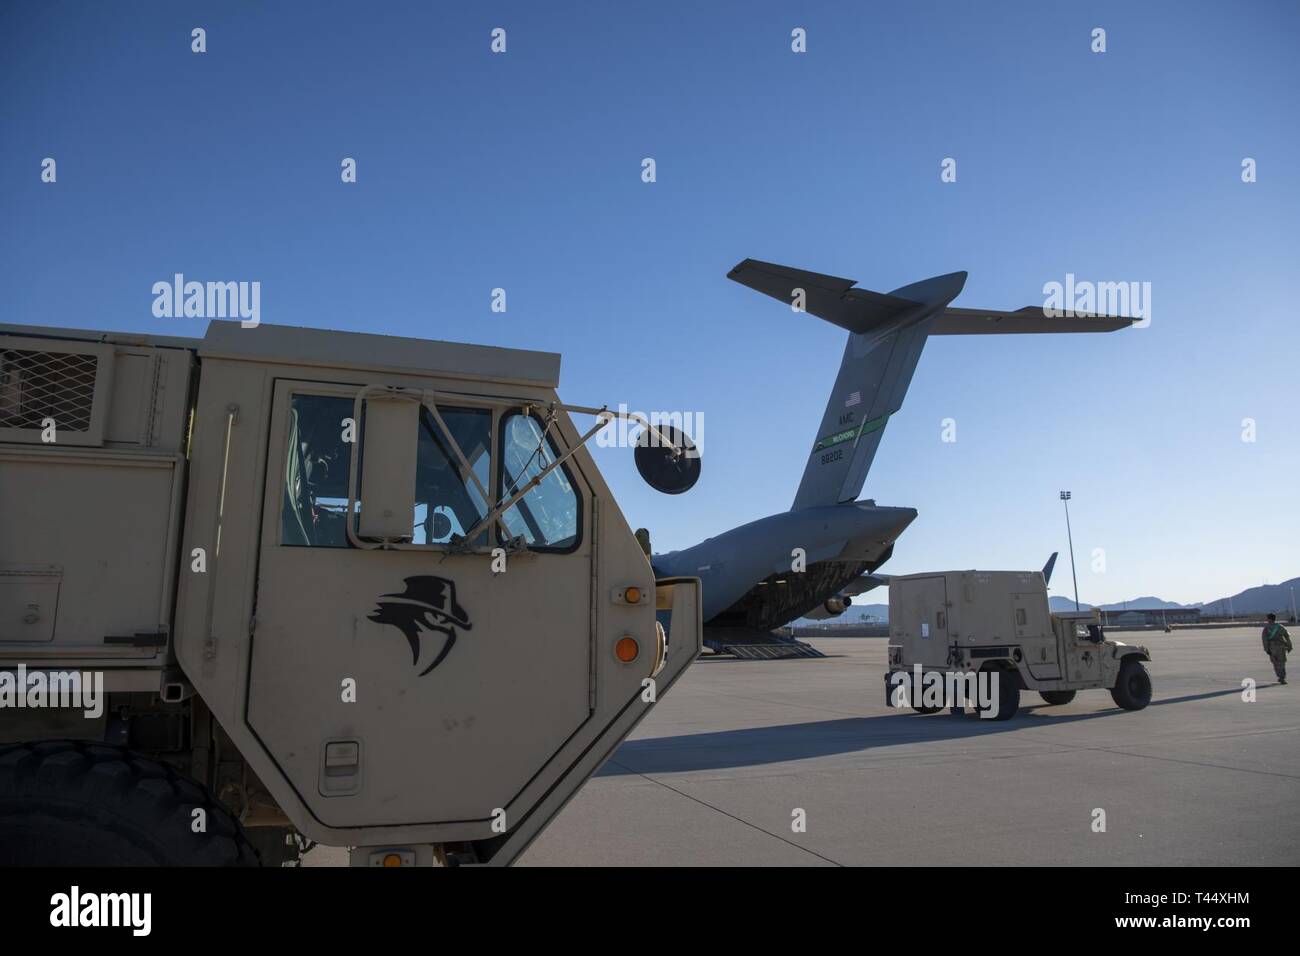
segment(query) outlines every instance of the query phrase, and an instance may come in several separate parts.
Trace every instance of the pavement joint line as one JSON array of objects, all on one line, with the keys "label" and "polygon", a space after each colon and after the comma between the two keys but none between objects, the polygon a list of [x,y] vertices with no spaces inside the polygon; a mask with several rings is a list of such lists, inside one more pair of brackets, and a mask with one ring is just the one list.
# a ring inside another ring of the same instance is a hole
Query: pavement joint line
[{"label": "pavement joint line", "polygon": [[1300,774],[1294,774],[1248,768],[1230,766],[1186,759],[1147,754],[1134,753],[1110,748],[1095,748],[1101,751],[1148,760],[1159,760],[1208,768],[1225,770],[1243,773],[1250,773],[1286,779],[1300,780]]},{"label": "pavement joint line", "polygon": [[1012,753],[989,755],[981,759],[998,760],[1018,759],[1079,753],[1106,753],[1148,760],[1157,760],[1244,773],[1253,773],[1287,779],[1300,779],[1300,775],[1253,769],[1157,755],[1136,753],[1108,747],[1077,747],[1048,752],[1026,753]]},{"label": "pavement joint line", "polygon": [[1252,773],[1286,779],[1300,779],[1300,775],[1210,763],[1180,758],[1130,752],[1108,747],[1079,747],[1047,753],[1028,753],[989,755],[984,759],[997,760],[1015,759],[1072,753],[1106,753],[1137,758],[1145,760],[1157,760],[1244,773]]},{"label": "pavement joint line", "polygon": [[1300,726],[1292,727],[1281,727],[1250,731],[1245,731],[1229,733],[1205,735],[1194,739],[1201,740],[1207,740],[1226,739],[1240,737],[1259,736],[1271,734],[1288,733],[1292,733],[1300,731]]},{"label": "pavement joint line", "polygon": [[608,763],[615,763],[623,769],[696,803],[712,810],[737,822],[824,861],[834,866],[843,867],[841,863],[769,831],[707,802],[682,791],[672,786],[626,766],[612,759]]}]

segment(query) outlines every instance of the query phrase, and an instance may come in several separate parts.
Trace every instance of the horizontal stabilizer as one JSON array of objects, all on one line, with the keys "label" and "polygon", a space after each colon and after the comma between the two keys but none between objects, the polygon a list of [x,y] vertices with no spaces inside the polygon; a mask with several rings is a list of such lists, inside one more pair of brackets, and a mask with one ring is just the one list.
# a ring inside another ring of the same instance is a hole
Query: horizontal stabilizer
[{"label": "horizontal stabilizer", "polygon": [[1031,306],[1012,312],[948,307],[938,316],[928,332],[933,335],[1019,333],[1102,332],[1108,332],[1126,328],[1139,320],[1135,318],[1104,316],[1076,313],[1070,316],[1053,317],[1046,314],[1042,307]]},{"label": "horizontal stabilizer", "polygon": [[728,272],[728,278],[793,306],[799,290],[803,290],[803,310],[851,332],[862,333],[889,321],[916,311],[920,304],[912,300],[854,287],[855,281],[792,268],[747,258]]}]

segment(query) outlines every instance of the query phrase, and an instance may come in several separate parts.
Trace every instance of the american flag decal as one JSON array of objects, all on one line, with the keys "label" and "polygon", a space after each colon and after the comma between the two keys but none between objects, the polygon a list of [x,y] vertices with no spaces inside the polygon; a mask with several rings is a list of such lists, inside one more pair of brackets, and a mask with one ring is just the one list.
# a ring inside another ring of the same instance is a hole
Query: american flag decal
[{"label": "american flag decal", "polygon": [[860,391],[853,391],[845,401],[844,406],[846,408],[858,405],[861,401],[861,395]]}]

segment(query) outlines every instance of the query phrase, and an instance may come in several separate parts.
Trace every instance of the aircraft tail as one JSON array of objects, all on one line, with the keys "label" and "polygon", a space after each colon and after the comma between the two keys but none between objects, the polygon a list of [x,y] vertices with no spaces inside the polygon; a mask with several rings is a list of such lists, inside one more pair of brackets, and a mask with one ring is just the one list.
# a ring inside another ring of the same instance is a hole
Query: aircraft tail
[{"label": "aircraft tail", "polygon": [[962,290],[968,273],[956,272],[923,280],[885,294],[855,287],[855,280],[844,279],[746,258],[727,274],[731,279],[841,327],[851,333],[791,510],[855,501],[860,493],[890,416],[899,410],[929,334],[978,334],[1065,331],[1108,331],[1129,326],[1135,319],[1074,315],[1067,319],[1046,315],[1040,306],[1012,312],[947,308]]},{"label": "aircraft tail", "polygon": [[966,272],[942,276],[886,294],[853,288],[854,280],[847,280],[746,259],[729,273],[729,278],[797,306],[850,332],[841,363],[791,510],[854,501],[858,497],[890,416],[899,409],[918,362],[937,309],[955,297],[964,284]]}]

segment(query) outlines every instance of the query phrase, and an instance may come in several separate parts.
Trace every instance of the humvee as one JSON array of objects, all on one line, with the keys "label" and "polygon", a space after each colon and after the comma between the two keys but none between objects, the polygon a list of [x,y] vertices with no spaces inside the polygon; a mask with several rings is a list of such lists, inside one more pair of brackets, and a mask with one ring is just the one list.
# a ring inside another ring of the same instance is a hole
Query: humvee
[{"label": "humvee", "polygon": [[[933,671],[949,674],[997,673],[997,699],[990,715],[997,720],[1011,719],[1019,708],[1020,690],[1036,690],[1048,705],[1069,704],[1079,689],[1108,688],[1117,706],[1130,710],[1141,710],[1151,701],[1151,680],[1142,662],[1151,660],[1147,648],[1106,639],[1097,610],[1051,614],[1042,572],[994,571],[951,571],[889,577],[890,639],[885,689],[892,705],[900,674]],[[936,713],[942,706],[913,706],[919,713]]]},{"label": "humvee", "polygon": [[[699,579],[659,579],[583,443],[619,413],[558,402],[558,354],[214,320],[201,339],[0,326],[0,863],[284,865],[315,843],[350,847],[352,865],[506,864],[522,852],[698,655],[701,639]],[[659,489],[679,493],[699,475],[699,460],[688,439],[642,422],[660,441],[637,445],[637,466]],[[594,426],[580,434],[569,413],[595,415]]]}]

